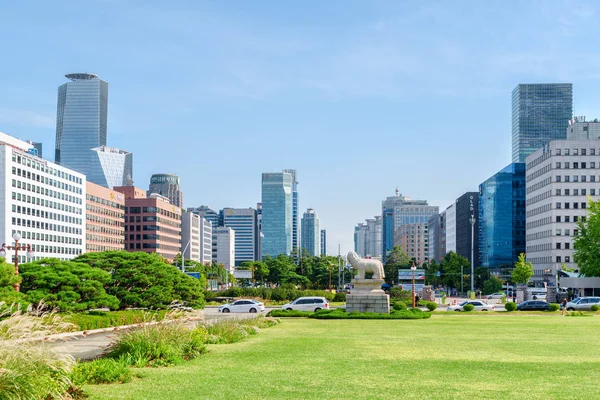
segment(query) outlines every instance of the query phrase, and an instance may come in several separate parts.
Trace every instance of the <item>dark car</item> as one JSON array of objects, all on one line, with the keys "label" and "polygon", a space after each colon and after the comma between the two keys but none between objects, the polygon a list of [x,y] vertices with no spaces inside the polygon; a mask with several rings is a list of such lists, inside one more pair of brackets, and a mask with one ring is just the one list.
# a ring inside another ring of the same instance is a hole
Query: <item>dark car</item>
[{"label": "dark car", "polygon": [[550,308],[550,304],[544,301],[534,300],[531,300],[520,303],[517,307],[517,310],[524,311],[540,311],[549,310]]}]

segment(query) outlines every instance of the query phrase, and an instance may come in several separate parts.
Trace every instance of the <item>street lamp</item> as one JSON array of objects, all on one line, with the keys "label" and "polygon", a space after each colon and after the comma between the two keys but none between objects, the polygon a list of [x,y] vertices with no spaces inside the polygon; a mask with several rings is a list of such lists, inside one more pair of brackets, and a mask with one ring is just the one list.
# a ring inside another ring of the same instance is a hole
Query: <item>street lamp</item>
[{"label": "street lamp", "polygon": [[470,222],[472,227],[471,244],[471,292],[474,292],[474,239],[474,227],[476,220],[474,216],[474,214],[473,213],[469,219],[469,223]]},{"label": "street lamp", "polygon": [[410,268],[412,272],[412,308],[415,308],[415,285],[414,276],[416,268],[414,261],[413,260],[411,268]]},{"label": "street lamp", "polygon": [[[15,259],[14,263],[15,267],[15,275],[17,276],[19,275],[18,262],[18,251],[20,250],[27,251],[26,256],[27,258],[31,258],[35,255],[30,245],[19,245],[19,240],[21,239],[21,235],[16,231],[12,236],[15,242],[15,246],[10,246],[3,243],[0,249],[0,257],[6,257],[6,249],[11,250],[15,250]],[[20,285],[17,281],[14,285],[15,291],[20,292]]]}]

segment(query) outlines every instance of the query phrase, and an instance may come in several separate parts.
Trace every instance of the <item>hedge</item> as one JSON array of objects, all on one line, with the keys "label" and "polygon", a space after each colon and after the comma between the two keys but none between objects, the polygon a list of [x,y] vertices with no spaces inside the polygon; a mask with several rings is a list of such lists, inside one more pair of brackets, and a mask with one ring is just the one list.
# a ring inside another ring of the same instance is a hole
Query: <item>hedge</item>
[{"label": "hedge", "polygon": [[322,310],[312,314],[308,318],[323,319],[426,319],[431,317],[431,312],[423,312],[419,309],[403,310],[395,310],[388,314],[384,313],[380,314],[373,312],[365,312],[361,313],[356,311],[348,313],[342,309],[336,309],[332,310]]},{"label": "hedge", "polygon": [[308,317],[314,313],[312,312],[307,311],[289,310],[272,310],[265,316],[270,317]]}]

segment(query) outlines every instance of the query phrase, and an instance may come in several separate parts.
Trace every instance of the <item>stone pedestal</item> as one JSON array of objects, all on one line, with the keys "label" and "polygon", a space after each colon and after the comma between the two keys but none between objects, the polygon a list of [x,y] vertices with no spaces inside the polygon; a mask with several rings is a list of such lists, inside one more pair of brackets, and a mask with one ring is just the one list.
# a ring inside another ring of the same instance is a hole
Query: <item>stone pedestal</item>
[{"label": "stone pedestal", "polygon": [[351,312],[356,311],[363,312],[390,313],[389,296],[380,288],[384,281],[383,279],[353,279],[352,283],[354,287],[346,297],[346,311]]}]

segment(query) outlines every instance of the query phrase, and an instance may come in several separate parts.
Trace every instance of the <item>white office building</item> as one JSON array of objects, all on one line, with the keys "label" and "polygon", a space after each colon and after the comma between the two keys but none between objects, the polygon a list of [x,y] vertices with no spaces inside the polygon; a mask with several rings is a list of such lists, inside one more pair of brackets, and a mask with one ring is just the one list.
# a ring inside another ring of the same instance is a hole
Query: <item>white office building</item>
[{"label": "white office building", "polygon": [[456,242],[456,203],[452,203],[445,211],[446,220],[445,233],[445,245],[446,243],[445,253],[454,252],[456,253],[457,249]]},{"label": "white office building", "polygon": [[[573,237],[578,235],[577,221],[587,217],[587,195],[596,198],[600,193],[600,139],[592,140],[561,140],[553,141],[526,157],[526,232],[527,260],[533,263],[534,279],[543,280],[554,276],[563,265],[567,268],[578,268],[573,259]],[[578,124],[573,120],[568,132],[573,128],[573,134],[579,127],[583,133],[585,125],[573,126]],[[594,128],[600,129],[600,123],[596,122]]]},{"label": "white office building", "polygon": [[182,242],[181,240],[182,251],[184,258],[199,262],[200,260],[201,246],[200,233],[200,223],[201,217],[189,211],[184,211],[182,214],[182,229],[181,234]]},{"label": "white office building", "polygon": [[[0,132],[0,240],[8,245],[14,245],[13,234],[17,231],[21,236],[20,245],[30,245],[34,253],[33,260],[48,258],[71,259],[85,252],[86,246],[86,177],[82,174],[40,158],[32,154],[34,146],[11,136]],[[26,252],[20,252],[18,262],[26,262]],[[7,260],[10,261],[14,256],[13,250],[7,250]]]},{"label": "white office building", "polygon": [[225,227],[219,227],[213,230],[217,245],[217,255],[216,262],[224,265],[225,269],[231,272],[233,272],[235,265],[235,232],[233,229]]},{"label": "white office building", "polygon": [[213,260],[213,224],[209,221],[201,217],[200,218],[200,259],[199,261],[203,264],[211,264]]}]

